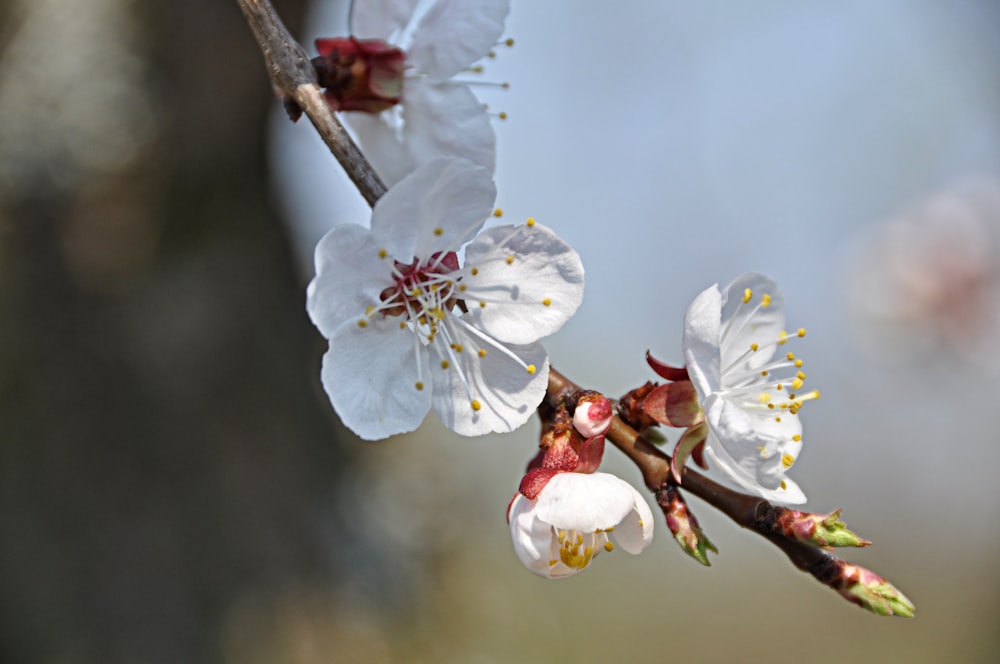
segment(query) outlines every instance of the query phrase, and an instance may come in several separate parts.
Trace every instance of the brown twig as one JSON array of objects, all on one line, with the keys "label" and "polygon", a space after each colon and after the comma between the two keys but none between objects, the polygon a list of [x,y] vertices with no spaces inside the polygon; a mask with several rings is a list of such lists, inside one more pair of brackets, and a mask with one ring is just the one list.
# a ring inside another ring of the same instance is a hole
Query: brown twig
[{"label": "brown twig", "polygon": [[255,36],[263,54],[268,74],[275,88],[288,100],[292,100],[309,118],[324,141],[367,202],[372,206],[387,188],[329,107],[316,80],[316,73],[308,55],[286,29],[268,0],[237,0]]},{"label": "brown twig", "polygon": [[[811,574],[825,585],[829,585],[831,567],[836,559],[821,549],[772,532],[768,524],[772,523],[774,508],[768,501],[758,497],[740,493],[723,486],[686,466],[682,472],[682,485],[685,490],[701,498],[725,514],[738,524],[759,534],[778,546],[797,568]],[[647,488],[654,493],[672,480],[670,473],[670,457],[650,443],[620,418],[615,417],[605,437],[633,461],[640,470]],[[562,397],[582,389],[556,370],[550,368],[547,402],[554,404]]]}]

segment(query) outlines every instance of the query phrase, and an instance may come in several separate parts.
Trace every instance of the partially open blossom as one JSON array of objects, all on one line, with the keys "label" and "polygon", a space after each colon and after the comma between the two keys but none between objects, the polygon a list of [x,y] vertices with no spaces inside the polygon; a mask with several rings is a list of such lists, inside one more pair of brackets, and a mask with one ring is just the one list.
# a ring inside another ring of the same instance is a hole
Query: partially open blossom
[{"label": "partially open blossom", "polygon": [[[602,552],[614,550],[616,543],[623,551],[638,555],[653,539],[653,517],[650,509],[641,495],[628,483],[610,474],[566,472],[552,476],[534,500],[517,493],[508,508],[508,519],[515,552],[522,564],[535,574],[550,578],[564,578],[582,571]],[[613,533],[614,543],[608,536]]]},{"label": "partially open blossom", "polygon": [[[578,254],[549,230],[529,219],[527,224],[498,226],[479,232],[492,209],[496,191],[488,171],[461,159],[438,159],[424,165],[380,197],[373,210],[371,229],[349,224],[336,226],[321,240],[316,249],[316,274],[307,291],[307,309],[314,323],[331,342],[322,368],[322,382],[342,422],[363,438],[376,439],[416,429],[432,406],[448,428],[464,435],[511,431],[525,422],[543,398],[547,383],[548,359],[538,339],[556,331],[574,313],[582,300],[583,270]],[[464,264],[458,253],[464,245]]]},{"label": "partially open blossom", "polygon": [[721,290],[714,285],[698,295],[686,311],[683,341],[686,368],[703,409],[706,424],[704,450],[706,461],[742,487],[775,502],[800,503],[806,500],[804,493],[786,474],[802,449],[802,428],[798,413],[804,402],[819,396],[817,391],[803,391],[802,362],[791,349],[790,342],[805,335],[805,330],[786,332],[781,293],[773,281],[759,274],[746,273]]},{"label": "partially open blossom", "polygon": [[[428,159],[445,156],[462,157],[493,171],[495,162],[495,138],[488,113],[467,84],[454,78],[488,55],[500,40],[511,0],[355,0],[352,6],[350,26],[353,37],[346,39],[317,39],[322,82],[338,110],[365,111],[344,116],[379,175],[391,186]],[[335,59],[326,56],[335,47],[340,51]]]},{"label": "partially open blossom", "polygon": [[[531,572],[549,578],[564,578],[582,571],[603,551],[612,551],[616,546],[608,537],[613,530],[616,542],[627,552],[638,555],[649,543],[653,535],[652,514],[642,496],[626,482],[610,474],[595,472],[602,460],[604,448],[604,430],[585,438],[564,404],[560,405],[545,423],[540,443],[540,453],[532,461],[508,507],[507,516],[516,555]],[[578,396],[574,413],[594,407],[598,416],[607,409],[607,421],[611,420],[611,404],[604,396],[594,392]]]}]

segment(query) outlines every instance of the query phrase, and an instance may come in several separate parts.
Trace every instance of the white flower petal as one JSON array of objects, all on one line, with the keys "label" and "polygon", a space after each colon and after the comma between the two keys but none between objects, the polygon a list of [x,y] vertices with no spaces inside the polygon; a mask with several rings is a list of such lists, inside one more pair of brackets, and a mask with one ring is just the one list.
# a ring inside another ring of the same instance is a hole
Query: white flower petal
[{"label": "white flower petal", "polygon": [[[744,411],[717,395],[712,395],[704,405],[710,429],[705,448],[705,453],[712,467],[717,468],[730,479],[746,489],[771,500],[788,503],[806,502],[805,496],[795,483],[786,477],[782,463],[782,454],[797,452],[801,445],[789,439],[782,441],[756,429],[754,420]],[[790,421],[786,426],[791,430],[802,430]],[[787,414],[787,418],[798,418]],[[786,488],[780,487],[783,481]]]},{"label": "white flower petal", "polygon": [[388,39],[394,32],[401,31],[408,25],[418,4],[422,0],[354,0],[351,6],[350,22],[350,31],[353,36],[364,39]]},{"label": "white flower petal", "polygon": [[578,531],[588,533],[615,528],[634,511],[636,491],[630,484],[611,474],[599,473],[586,474],[569,472],[555,475],[546,485],[536,500],[538,518],[558,529]]},{"label": "white flower petal", "polygon": [[358,225],[345,224],[334,227],[317,244],[315,255],[316,275],[307,287],[307,310],[312,321],[325,337],[330,338],[336,330],[349,319],[353,320],[362,314],[367,306],[378,302],[381,291],[392,283],[391,272],[391,260],[378,260],[378,253],[368,230]]},{"label": "white flower petal", "polygon": [[[784,328],[785,323],[783,298],[776,283],[767,277],[756,273],[745,273],[733,281],[722,293],[721,320],[721,365],[723,369],[732,366],[747,350],[755,342],[760,350],[749,357],[745,364],[750,368],[756,368],[764,365],[774,356],[777,346],[774,345]],[[752,295],[748,303],[742,302],[748,289]],[[769,304],[762,307],[762,297],[769,296]]]},{"label": "white flower petal", "polygon": [[498,41],[504,30],[504,22],[510,9],[510,0],[438,0],[419,19],[413,30],[413,39],[408,51],[408,58],[420,72],[435,81],[441,81],[452,77],[479,60],[485,57]]},{"label": "white flower petal", "polygon": [[391,256],[402,263],[409,264],[415,256],[426,260],[436,250],[454,250],[474,236],[490,213],[496,194],[495,186],[488,171],[465,160],[441,158],[422,165],[390,189],[375,204],[372,217],[371,231],[375,246],[386,249]]},{"label": "white flower petal", "polygon": [[698,295],[689,306],[685,315],[683,338],[682,342],[688,373],[702,401],[720,388],[721,382],[720,349],[722,296],[717,285],[713,285]]},{"label": "white flower petal", "polygon": [[[538,519],[535,509],[536,501],[530,500],[521,494],[517,494],[511,504],[508,517],[514,551],[522,564],[532,572],[541,576],[550,576],[550,561],[554,558],[552,552],[554,537],[551,525]],[[574,573],[582,570],[573,570]]]},{"label": "white flower petal", "polygon": [[[447,427],[460,434],[469,436],[495,432],[509,432],[524,424],[544,398],[548,380],[548,361],[543,347],[539,344],[505,346],[508,352],[470,332],[460,323],[452,322],[449,327],[450,342],[462,346],[462,352],[456,352],[445,343],[434,343],[437,356],[430,369],[434,383],[433,408]],[[478,411],[473,409],[471,401],[477,401],[480,407]],[[441,369],[441,361],[448,361],[448,369]],[[529,373],[524,365],[533,365],[534,371]],[[479,356],[482,349],[486,355]]]},{"label": "white flower petal", "polygon": [[368,160],[386,185],[391,187],[415,170],[418,164],[399,134],[389,121],[392,114],[400,112],[395,109],[390,109],[378,115],[360,112],[343,112],[341,116],[352,132]]},{"label": "white flower petal", "polygon": [[[465,274],[466,296],[469,302],[486,301],[488,306],[472,310],[476,326],[496,338],[509,343],[529,343],[555,332],[575,313],[583,298],[584,270],[578,254],[549,229],[537,224],[532,227],[505,225],[484,230],[466,249]],[[476,269],[476,275],[471,274],[472,267]]]},{"label": "white flower petal", "polygon": [[487,169],[491,176],[495,168],[496,152],[496,139],[490,118],[482,104],[466,85],[454,82],[432,83],[424,79],[410,77],[405,82],[403,96],[403,121],[402,138],[412,161],[418,165],[437,157],[454,157],[467,159]]},{"label": "white flower petal", "polygon": [[[374,440],[414,430],[420,425],[430,408],[432,387],[428,378],[420,376],[421,362],[426,370],[426,352],[409,329],[400,327],[400,319],[374,317],[363,327],[352,321],[345,322],[331,337],[330,347],[323,360],[322,381],[330,400],[344,424],[362,438]],[[416,386],[420,380],[426,383],[421,391]]]}]

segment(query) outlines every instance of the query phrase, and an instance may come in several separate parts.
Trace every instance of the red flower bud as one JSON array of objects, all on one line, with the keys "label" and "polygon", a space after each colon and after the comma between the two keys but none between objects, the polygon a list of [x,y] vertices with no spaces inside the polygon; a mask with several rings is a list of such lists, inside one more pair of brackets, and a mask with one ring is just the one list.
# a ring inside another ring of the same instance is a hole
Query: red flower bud
[{"label": "red flower bud", "polygon": [[325,95],[334,111],[360,111],[372,113],[380,113],[400,102],[405,68],[405,55],[402,50],[381,40],[363,40],[349,37],[317,39],[315,43],[320,55],[311,60],[317,72],[318,84],[325,89]]}]

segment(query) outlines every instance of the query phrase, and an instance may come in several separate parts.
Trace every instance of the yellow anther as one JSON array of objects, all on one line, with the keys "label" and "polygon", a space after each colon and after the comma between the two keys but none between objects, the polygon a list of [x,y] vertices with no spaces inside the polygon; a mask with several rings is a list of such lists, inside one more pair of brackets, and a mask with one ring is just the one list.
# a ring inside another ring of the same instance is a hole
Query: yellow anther
[{"label": "yellow anther", "polygon": [[366,320],[359,320],[357,325],[361,328],[365,328],[368,324]]},{"label": "yellow anther", "polygon": [[532,375],[536,373],[537,369],[535,365],[533,364],[529,364],[526,368],[527,373]]},{"label": "yellow anther", "polygon": [[750,345],[750,349],[755,352],[758,351],[759,347],[757,343],[751,343]]},{"label": "yellow anther", "polygon": [[797,336],[801,338],[805,336],[807,331],[803,328],[799,328],[797,332]]},{"label": "yellow anther", "polygon": [[512,264],[514,261],[514,256],[512,255],[508,255],[505,260],[508,265]]},{"label": "yellow anther", "polygon": [[552,302],[550,298],[546,298],[542,300],[542,304],[547,307],[551,306]]},{"label": "yellow anther", "polygon": [[442,369],[448,369],[450,365],[449,361],[447,360],[442,360],[440,365]]},{"label": "yellow anther", "polygon": [[764,377],[765,377],[769,375],[769,372],[766,370],[762,370],[761,372],[761,376]]},{"label": "yellow anther", "polygon": [[485,308],[487,304],[485,301],[480,301],[479,304],[480,308]]},{"label": "yellow anther", "polygon": [[743,302],[744,304],[749,303],[749,302],[752,298],[752,291],[750,288],[746,288],[743,295]]},{"label": "yellow anther", "polygon": [[436,227],[433,232],[435,236],[441,236],[443,233],[443,228],[439,227]]},{"label": "yellow anther", "polygon": [[506,46],[511,47],[514,45],[514,40],[513,38],[509,38],[504,41]]},{"label": "yellow anther", "polygon": [[803,361],[800,359],[799,359],[794,362],[794,366],[798,368],[801,368],[803,365]]},{"label": "yellow anther", "polygon": [[473,400],[470,404],[472,409],[475,411],[479,411],[482,407],[480,402],[477,400]]},{"label": "yellow anther", "polygon": [[505,90],[510,88],[510,83],[508,82],[503,82],[501,85],[502,89],[506,89]]},{"label": "yellow anther", "polygon": [[461,284],[460,286],[459,284],[459,290],[460,292],[464,292],[467,290],[467,286],[465,284]]},{"label": "yellow anther", "polygon": [[780,416],[776,416],[775,419],[775,421],[779,423],[781,422],[781,418]]},{"label": "yellow anther", "polygon": [[795,356],[793,352],[789,352],[786,356],[786,358],[790,361],[795,360]]},{"label": "yellow anther", "polygon": [[780,332],[778,341],[777,342],[778,345],[784,345],[787,341],[787,339],[788,333],[784,330]]},{"label": "yellow anther", "polygon": [[803,384],[803,381],[799,378],[795,378],[792,384],[792,389],[797,390],[801,388]]},{"label": "yellow anther", "polygon": [[479,349],[478,354],[479,358],[485,357],[487,354],[487,350],[485,349]]},{"label": "yellow anther", "polygon": [[806,374],[804,372],[800,371],[796,373],[797,378],[804,380],[806,378]]},{"label": "yellow anther", "polygon": [[774,409],[775,405],[772,403],[768,403],[767,406],[770,409]]},{"label": "yellow anther", "polygon": [[782,383],[778,383],[776,386],[776,390],[780,392],[783,388],[783,384]]},{"label": "yellow anther", "polygon": [[400,321],[399,323],[399,327],[400,329],[404,329],[406,328],[406,324],[405,321]]},{"label": "yellow anther", "polygon": [[771,304],[772,300],[772,296],[765,293],[762,297],[761,306],[766,308]]},{"label": "yellow anther", "polygon": [[424,383],[419,381],[415,383],[415,387],[418,391],[422,391],[424,388]]},{"label": "yellow anther", "polygon": [[792,440],[796,442],[800,442],[802,440],[802,436],[797,434],[792,436]]},{"label": "yellow anther", "polygon": [[614,549],[614,544],[610,541],[606,541],[604,545],[604,547],[605,551],[610,552]]},{"label": "yellow anther", "polygon": [[485,70],[484,69],[481,65],[476,65],[478,66],[471,67],[470,70],[473,73],[481,73]]},{"label": "yellow anther", "polygon": [[793,456],[789,454],[784,454],[781,459],[782,464],[784,468],[788,468],[792,466],[795,460]]},{"label": "yellow anther", "polygon": [[378,250],[378,255],[380,259],[385,259],[388,255],[387,250],[383,248],[382,248]]},{"label": "yellow anther", "polygon": [[641,527],[645,526],[642,520],[643,519],[639,519],[638,521],[638,525]]},{"label": "yellow anther", "polygon": [[368,305],[365,310],[365,314],[370,316],[373,311],[374,311],[374,306],[372,305]]},{"label": "yellow anther", "polygon": [[787,489],[787,485],[785,481],[783,479],[780,484],[782,490],[786,490]]},{"label": "yellow anther", "polygon": [[478,275],[479,271],[478,268],[473,267],[470,272],[471,275],[474,276]]},{"label": "yellow anther", "polygon": [[549,565],[550,567],[554,567],[559,561],[554,559],[550,559],[549,561]]},{"label": "yellow anther", "polygon": [[533,217],[529,217],[526,221],[526,225],[529,227],[534,227],[536,222],[534,218]]},{"label": "yellow anther", "polygon": [[461,344],[454,343],[450,345],[450,346],[455,352],[460,353],[462,352],[464,348]]},{"label": "yellow anther", "polygon": [[506,120],[507,118],[508,117],[506,112],[501,112],[498,114],[498,118],[501,120]]},{"label": "yellow anther", "polygon": [[493,212],[493,216],[498,218],[502,217],[503,213],[502,209],[498,207]]},{"label": "yellow anther", "polygon": [[415,287],[411,292],[411,296],[416,297],[417,297],[423,294],[423,291],[421,287]]},{"label": "yellow anther", "polygon": [[761,403],[766,403],[770,402],[772,396],[768,393],[761,393],[758,398]]}]

